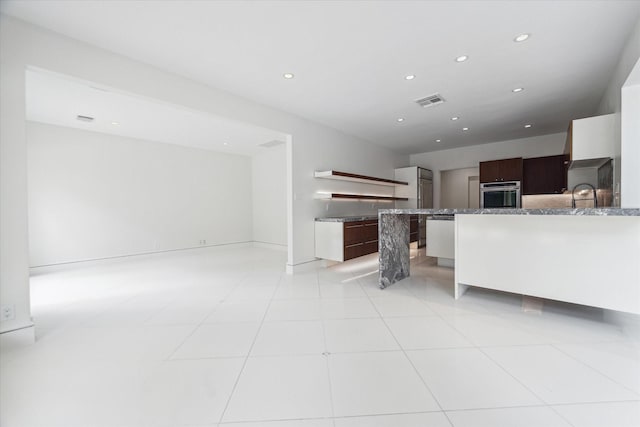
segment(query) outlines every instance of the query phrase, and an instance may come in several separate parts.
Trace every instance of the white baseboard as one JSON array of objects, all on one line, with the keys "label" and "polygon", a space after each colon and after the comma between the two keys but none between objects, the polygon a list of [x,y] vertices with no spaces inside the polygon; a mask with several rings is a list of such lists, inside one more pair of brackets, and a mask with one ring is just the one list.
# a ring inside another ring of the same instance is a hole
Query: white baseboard
[{"label": "white baseboard", "polygon": [[26,327],[6,332],[0,333],[0,352],[10,351],[14,349],[31,345],[35,343],[35,326],[31,325]]},{"label": "white baseboard", "polygon": [[277,244],[264,242],[257,241],[253,241],[251,246],[258,248],[262,248],[276,250],[287,252],[288,246],[286,245]]},{"label": "white baseboard", "polygon": [[318,259],[293,265],[287,264],[286,267],[286,274],[295,274],[311,272],[323,267],[322,260]]},{"label": "white baseboard", "polygon": [[247,241],[245,242],[238,242],[215,244],[181,248],[136,253],[110,256],[99,258],[91,258],[71,261],[67,261],[45,265],[31,266],[29,270],[38,272],[43,271],[48,271],[44,269],[54,269],[57,267],[63,267],[69,265],[84,263],[97,263],[116,259],[143,256],[148,256],[172,252],[194,250],[227,246],[230,247],[253,247],[253,241]]},{"label": "white baseboard", "polygon": [[455,261],[454,259],[446,258],[442,258],[438,257],[437,260],[437,265],[443,267],[455,268]]}]

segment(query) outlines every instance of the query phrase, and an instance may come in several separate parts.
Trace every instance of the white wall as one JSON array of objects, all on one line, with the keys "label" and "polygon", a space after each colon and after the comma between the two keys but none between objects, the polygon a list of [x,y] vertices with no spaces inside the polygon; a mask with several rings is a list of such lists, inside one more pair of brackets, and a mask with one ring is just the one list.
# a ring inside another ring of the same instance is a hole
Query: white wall
[{"label": "white wall", "polygon": [[24,66],[19,63],[7,61],[4,43],[7,39],[3,21],[0,25],[0,189],[0,302],[4,305],[13,306],[15,318],[0,323],[0,333],[32,327],[29,299],[28,242],[27,207],[27,159],[26,134],[24,117],[25,107],[25,79]]},{"label": "white wall", "polygon": [[479,162],[499,159],[519,157],[527,158],[562,154],[566,138],[565,132],[535,137],[504,141],[432,152],[422,153],[410,156],[411,165],[420,166],[434,171],[434,207],[440,207],[441,196],[440,171],[463,168],[478,167]]},{"label": "white wall", "polygon": [[[633,153],[633,146],[637,146],[638,141],[631,139],[622,139],[621,132],[622,125],[621,121],[622,101],[621,90],[632,70],[640,57],[640,19],[629,37],[627,42],[622,51],[618,64],[617,64],[598,108],[598,115],[614,113],[616,122],[615,127],[616,134],[613,142],[614,162],[614,190],[620,186],[621,193],[619,197],[623,207],[640,207],[639,205],[625,205],[625,195],[621,192],[625,185],[622,181],[622,170],[634,171],[640,169],[640,158],[631,156],[622,156],[623,146]],[[630,183],[627,188],[632,189],[637,189],[637,181]],[[637,123],[637,117],[628,117],[632,121]]]},{"label": "white wall", "polygon": [[27,123],[28,157],[28,188],[30,265],[33,266],[200,246],[203,239],[210,245],[252,241],[251,161],[249,157],[98,133],[31,122]]},{"label": "white wall", "polygon": [[327,211],[323,203],[314,199],[313,194],[322,185],[313,176],[313,171],[326,168],[341,169],[351,172],[393,178],[394,167],[407,166],[409,158],[405,155],[400,155],[324,126],[278,110],[272,109],[231,94],[64,36],[51,32],[4,15],[0,15],[0,91],[2,95],[2,128],[0,142],[2,154],[2,185],[0,194],[2,209],[2,238],[0,296],[4,303],[15,304],[19,319],[14,322],[2,322],[0,332],[12,327],[29,324],[26,177],[26,151],[24,93],[24,72],[28,66],[68,75],[141,96],[272,129],[291,135],[287,147],[288,265],[291,266],[314,260],[314,217],[325,214],[374,212],[372,205],[355,202],[338,206],[334,203]]},{"label": "white wall", "polygon": [[[640,208],[640,84],[622,87],[621,136],[621,154],[622,164],[620,181],[621,183],[621,206],[628,208]],[[640,69],[640,61],[636,67]]]},{"label": "white wall", "polygon": [[287,218],[286,181],[287,177],[285,144],[269,148],[265,148],[264,151],[252,157],[252,183],[253,227],[253,240],[257,242],[287,246]]},{"label": "white wall", "polygon": [[479,177],[479,167],[474,168],[467,168],[442,171],[440,179],[441,183],[441,189],[440,208],[469,208],[469,177]]}]

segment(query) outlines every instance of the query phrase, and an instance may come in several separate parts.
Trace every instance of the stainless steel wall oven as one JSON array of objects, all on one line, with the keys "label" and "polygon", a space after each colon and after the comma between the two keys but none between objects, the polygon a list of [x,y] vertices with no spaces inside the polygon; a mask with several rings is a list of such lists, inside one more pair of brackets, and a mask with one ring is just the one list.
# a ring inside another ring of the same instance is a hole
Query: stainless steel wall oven
[{"label": "stainless steel wall oven", "polygon": [[520,181],[506,181],[504,182],[500,182],[484,183],[480,184],[480,208],[521,208],[521,194]]}]

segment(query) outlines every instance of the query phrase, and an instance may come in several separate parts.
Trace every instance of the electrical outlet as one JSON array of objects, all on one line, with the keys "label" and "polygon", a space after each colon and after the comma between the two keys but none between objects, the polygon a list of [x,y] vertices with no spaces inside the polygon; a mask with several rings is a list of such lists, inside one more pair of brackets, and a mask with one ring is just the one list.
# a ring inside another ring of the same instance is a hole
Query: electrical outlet
[{"label": "electrical outlet", "polygon": [[0,321],[6,321],[11,320],[15,318],[15,306],[13,305],[4,305],[0,306]]},{"label": "electrical outlet", "polygon": [[202,241],[203,243],[201,244],[206,245],[206,239],[203,239]]}]

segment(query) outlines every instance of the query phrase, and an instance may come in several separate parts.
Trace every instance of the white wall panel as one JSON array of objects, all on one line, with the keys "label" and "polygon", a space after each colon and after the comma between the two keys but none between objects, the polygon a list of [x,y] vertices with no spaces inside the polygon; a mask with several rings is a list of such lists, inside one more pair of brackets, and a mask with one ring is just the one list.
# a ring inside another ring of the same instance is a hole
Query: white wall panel
[{"label": "white wall panel", "polygon": [[30,265],[34,266],[157,251],[248,241],[252,241],[251,161],[248,157],[54,126],[27,122]]},{"label": "white wall panel", "polygon": [[286,162],[286,145],[282,144],[271,148],[265,148],[263,152],[251,158],[252,167],[253,240],[257,242],[287,246],[287,202],[286,181],[287,177]]}]

